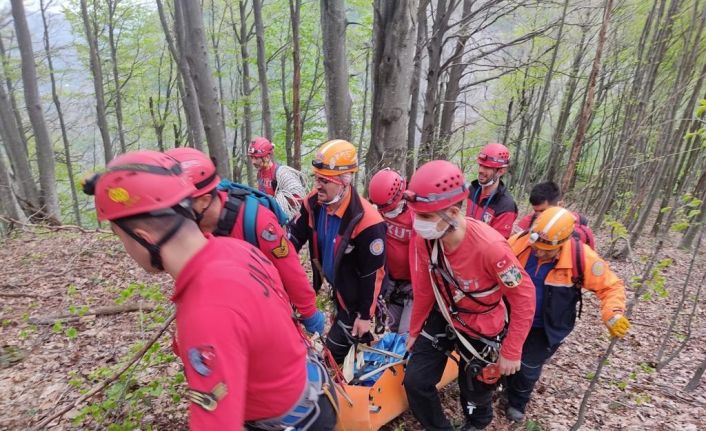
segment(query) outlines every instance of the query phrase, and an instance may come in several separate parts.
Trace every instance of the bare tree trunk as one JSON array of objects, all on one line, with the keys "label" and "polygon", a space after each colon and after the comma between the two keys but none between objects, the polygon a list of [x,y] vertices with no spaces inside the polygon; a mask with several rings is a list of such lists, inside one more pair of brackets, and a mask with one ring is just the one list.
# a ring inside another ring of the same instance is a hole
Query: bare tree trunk
[{"label": "bare tree trunk", "polygon": [[162,2],[161,0],[157,0],[157,6],[161,24],[164,32],[166,41],[172,57],[177,64],[179,72],[179,90],[181,97],[187,124],[187,138],[192,147],[203,151],[203,125],[199,111],[196,93],[187,62],[183,53],[184,48],[183,39],[183,28],[178,27],[175,19],[175,36],[177,40],[177,45],[171,35]]},{"label": "bare tree trunk", "polygon": [[[7,74],[7,71],[9,67],[9,56],[8,58],[1,36],[0,38],[0,55],[2,58],[2,66],[5,74],[9,100],[12,109],[11,112],[15,119],[15,123],[17,127],[25,156],[28,156],[28,144],[22,117],[21,113],[16,100],[14,84]],[[38,190],[37,195],[38,197]]]},{"label": "bare tree trunk", "polygon": [[81,222],[77,189],[75,182],[69,142],[66,126],[58,94],[53,66],[52,54],[50,49],[49,28],[46,15],[44,0],[40,0],[40,8],[44,30],[43,37],[45,52],[49,69],[49,73],[51,82],[52,98],[57,114],[59,120],[65,159],[72,199],[72,207],[76,224],[81,227]]},{"label": "bare tree trunk", "polygon": [[438,158],[444,158],[445,154],[439,154],[434,145],[435,124],[435,118],[438,113],[438,99],[442,48],[450,17],[456,5],[455,0],[451,0],[449,5],[446,0],[438,0],[432,28],[432,36],[427,45],[428,55],[427,85],[426,89],[420,146],[418,153],[418,164]]},{"label": "bare tree trunk", "polygon": [[247,148],[252,138],[252,126],[251,95],[248,46],[247,46],[250,35],[247,26],[246,1],[239,0],[240,23],[239,30],[236,26],[236,22],[234,19],[231,5],[231,21],[234,33],[237,36],[240,46],[242,66],[242,89],[244,101],[243,102],[243,129],[242,144],[244,161],[246,166],[247,176],[249,184],[254,184],[254,174],[252,166],[247,158]]},{"label": "bare tree trunk", "polygon": [[595,56],[590,74],[588,80],[585,104],[583,105],[575,139],[571,151],[568,164],[561,182],[561,190],[567,193],[574,177],[579,155],[584,142],[585,134],[593,109],[596,81],[600,68],[602,52],[610,19],[612,7],[612,0],[606,0],[604,8],[603,20],[599,32]]},{"label": "bare tree trunk", "polygon": [[694,374],[685,387],[685,392],[690,392],[694,390],[698,387],[706,369],[706,356],[694,372]]},{"label": "bare tree trunk", "polygon": [[555,67],[562,40],[569,2],[569,0],[565,0],[563,6],[555,43],[552,52],[551,58],[547,72],[545,76],[542,90],[533,127],[529,136],[527,147],[528,150],[524,160],[521,177],[524,177],[529,174],[530,166],[534,165],[533,160],[534,156],[533,151],[533,146],[535,142],[541,134],[541,130],[545,107],[550,90]]},{"label": "bare tree trunk", "polygon": [[415,170],[415,150],[420,89],[421,67],[424,50],[424,42],[427,36],[427,21],[426,10],[430,0],[420,0],[417,12],[417,32],[411,84],[411,104],[409,114],[409,121],[407,133],[407,148],[405,176],[410,177]]},{"label": "bare tree trunk", "polygon": [[567,126],[574,100],[575,93],[578,86],[579,76],[581,63],[586,50],[586,46],[585,42],[589,26],[587,23],[582,26],[582,33],[580,42],[573,60],[568,82],[564,91],[564,96],[560,110],[559,118],[552,137],[550,153],[547,163],[546,175],[546,179],[553,182],[560,168],[562,158],[565,149],[564,142],[564,134]]},{"label": "bare tree trunk", "polygon": [[300,22],[301,0],[289,0],[290,11],[292,32],[292,56],[293,66],[292,89],[292,112],[293,136],[292,167],[298,170],[301,170],[302,125],[301,100],[300,94],[301,86],[301,69],[299,28]]},{"label": "bare tree trunk", "polygon": [[19,197],[28,208],[28,213],[34,212],[40,209],[39,194],[32,172],[27,153],[20,135],[19,127],[16,123],[15,118],[9,97],[5,91],[4,82],[0,82],[0,136],[4,142],[10,163],[15,174],[19,187]]},{"label": "bare tree trunk", "polygon": [[216,23],[216,17],[218,13],[216,6],[217,2],[212,0],[210,3],[210,17],[209,21],[211,26],[210,33],[211,44],[213,49],[218,85],[218,98],[220,101],[221,124],[223,129],[224,137],[224,141],[227,139],[226,134],[226,125],[225,98],[223,83],[224,72],[220,49],[220,39],[222,31],[223,17],[222,15],[217,28]]},{"label": "bare tree trunk", "polygon": [[692,194],[692,196],[698,197],[701,201],[701,205],[699,207],[700,213],[690,223],[689,228],[688,228],[679,244],[679,248],[687,249],[691,248],[697,233],[704,228],[704,224],[706,221],[706,171],[703,171]]},{"label": "bare tree trunk", "polygon": [[27,222],[27,218],[23,212],[13,191],[11,179],[3,157],[0,156],[0,211],[5,215],[12,219],[22,222]]},{"label": "bare tree trunk", "polygon": [[122,85],[120,81],[118,69],[117,46],[115,38],[115,16],[117,7],[120,0],[107,0],[108,12],[108,19],[107,21],[110,52],[112,67],[113,81],[115,93],[115,111],[119,141],[120,145],[121,153],[125,153],[127,150],[123,125],[122,98]]},{"label": "bare tree trunk", "polygon": [[[358,154],[363,154],[363,147],[366,125],[368,102],[368,96],[370,84],[369,85],[370,75],[370,59],[371,49],[367,49],[365,61],[365,72],[363,102],[361,120],[361,126],[357,148]],[[366,167],[366,174],[363,183],[364,190],[367,190],[367,182],[371,175],[371,171]],[[357,172],[355,176],[354,184],[359,184],[360,172]]]},{"label": "bare tree trunk", "polygon": [[42,202],[46,215],[60,221],[60,214],[56,186],[55,163],[52,143],[44,119],[38,86],[31,38],[25,15],[23,0],[11,0],[12,11],[22,62],[22,73],[25,101],[34,133],[38,161]]},{"label": "bare tree trunk", "polygon": [[457,100],[461,90],[460,84],[466,65],[463,60],[466,44],[470,36],[469,32],[470,18],[472,7],[475,1],[471,0],[464,0],[462,10],[461,19],[463,23],[457,37],[456,46],[451,58],[445,63],[449,64],[448,69],[448,77],[446,89],[441,107],[442,107],[441,118],[439,129],[439,140],[438,144],[441,148],[441,154],[449,154],[449,144],[453,130],[454,120],[456,112]]},{"label": "bare tree trunk", "polygon": [[255,28],[257,52],[257,61],[261,100],[262,118],[264,129],[264,133],[266,138],[271,140],[273,137],[272,133],[271,116],[269,95],[265,46],[264,33],[264,26],[262,18],[262,8],[264,0],[253,0],[253,12],[255,24]]},{"label": "bare tree trunk", "polygon": [[96,36],[96,31],[89,17],[86,0],[81,0],[80,2],[82,17],[86,40],[89,46],[89,61],[93,80],[96,103],[97,124],[99,129],[102,141],[104,153],[104,161],[107,165],[113,158],[113,152],[109,132],[105,109],[105,102],[103,78],[101,61],[99,57]]},{"label": "bare tree trunk", "polygon": [[404,174],[407,142],[406,135],[409,123],[410,87],[408,83],[412,80],[415,27],[414,19],[418,8],[418,0],[376,0],[374,6],[374,52],[372,64],[373,78],[371,138],[366,161],[367,178],[382,167],[390,167]]},{"label": "bare tree trunk", "polygon": [[329,139],[342,139],[350,141],[352,136],[351,125],[351,108],[352,102],[349,87],[349,76],[346,43],[346,31],[347,21],[345,13],[345,0],[320,0],[321,11],[320,15],[326,84],[326,113]]},{"label": "bare tree trunk", "polygon": [[201,7],[199,0],[182,0],[175,2],[176,8],[175,12],[178,17],[180,11],[184,24],[186,40],[185,51],[196,93],[209,149],[210,156],[214,158],[218,174],[226,178],[230,173],[228,152],[226,148],[224,132],[220,110],[220,102],[217,91],[212,78],[208,60],[208,54]]},{"label": "bare tree trunk", "polygon": [[[283,54],[280,58],[280,89],[285,120],[285,149],[287,165],[293,166],[293,116],[289,104],[287,90],[287,57]],[[287,40],[287,44],[291,44],[291,40]]]}]

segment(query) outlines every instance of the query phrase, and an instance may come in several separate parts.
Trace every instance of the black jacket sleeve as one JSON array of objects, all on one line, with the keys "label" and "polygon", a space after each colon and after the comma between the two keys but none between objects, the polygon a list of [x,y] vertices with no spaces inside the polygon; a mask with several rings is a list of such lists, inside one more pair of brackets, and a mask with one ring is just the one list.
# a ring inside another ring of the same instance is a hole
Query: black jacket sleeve
[{"label": "black jacket sleeve", "polygon": [[370,319],[374,311],[373,305],[380,291],[384,275],[384,267],[386,255],[385,244],[385,235],[386,229],[384,223],[378,223],[368,227],[364,230],[354,239],[357,264],[359,278],[358,311],[362,319]]},{"label": "black jacket sleeve", "polygon": [[312,236],[312,230],[308,223],[309,219],[309,214],[305,205],[301,205],[299,214],[290,221],[288,225],[289,239],[295,247],[298,253]]}]

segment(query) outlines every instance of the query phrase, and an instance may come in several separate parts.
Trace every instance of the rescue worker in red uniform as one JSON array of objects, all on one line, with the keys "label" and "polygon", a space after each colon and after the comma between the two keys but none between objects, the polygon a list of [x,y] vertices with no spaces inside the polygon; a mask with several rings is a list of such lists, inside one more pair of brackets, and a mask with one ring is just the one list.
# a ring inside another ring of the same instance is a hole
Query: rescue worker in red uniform
[{"label": "rescue worker in red uniform", "polygon": [[299,213],[302,200],[307,193],[303,176],[300,172],[288,166],[278,164],[274,159],[274,144],[264,137],[257,137],[251,143],[248,149],[248,154],[253,165],[257,170],[257,176],[258,190],[274,197],[282,209],[286,212],[290,219]]},{"label": "rescue worker in red uniform", "polygon": [[[410,254],[410,261],[414,300],[408,349],[412,350],[403,381],[411,409],[425,430],[451,430],[455,429],[445,415],[435,386],[442,376],[449,352],[456,350],[460,355],[458,380],[461,405],[465,418],[464,430],[484,429],[493,419],[492,396],[500,375],[510,375],[519,370],[523,343],[531,325],[535,302],[532,282],[513,254],[506,241],[498,232],[478,220],[464,217],[461,207],[469,192],[460,169],[448,161],[436,160],[423,165],[412,176],[405,196],[415,215],[413,226],[417,234]],[[506,318],[507,310],[504,298],[510,306],[509,325]]]},{"label": "rescue worker in red uniform", "polygon": [[[258,209],[255,224],[258,235],[257,242],[259,248],[278,271],[286,292],[292,304],[302,316],[301,322],[309,332],[323,334],[325,326],[325,315],[316,308],[316,297],[297,255],[273,212],[261,205]],[[217,189],[220,179],[216,172],[216,167],[208,156],[202,152],[192,148],[177,148],[165,152],[182,163],[182,168],[191,179],[195,187],[192,197],[197,222],[204,233],[218,234],[217,227],[220,219],[224,217],[225,207],[228,197],[227,192]],[[244,240],[244,211],[239,211],[234,225],[228,236]]]},{"label": "rescue worker in red uniform", "polygon": [[375,205],[382,216],[387,226],[386,239],[386,275],[383,285],[382,294],[388,313],[387,325],[390,331],[402,334],[408,333],[412,306],[412,290],[409,263],[409,251],[413,232],[412,225],[412,214],[403,198],[403,194],[406,189],[406,181],[401,175],[390,168],[386,168],[376,173],[371,179],[369,185],[369,199]]},{"label": "rescue worker in red uniform", "polygon": [[130,256],[148,272],[167,272],[175,279],[175,289],[171,299],[176,305],[177,341],[178,353],[184,365],[190,404],[189,428],[196,430],[286,429],[333,430],[336,422],[335,403],[326,371],[315,357],[309,355],[303,338],[291,318],[291,310],[275,268],[257,249],[245,242],[229,238],[218,238],[202,234],[194,220],[190,197],[196,189],[173,157],[153,151],[136,151],[119,156],[109,163],[105,172],[92,178],[84,187],[85,192],[94,195],[98,220],[108,221]]},{"label": "rescue worker in red uniform", "polygon": [[498,143],[491,143],[484,146],[477,158],[479,172],[477,180],[472,181],[469,196],[469,201],[467,207],[467,215],[488,224],[508,239],[512,233],[513,226],[518,214],[517,205],[501,179],[510,165],[510,154],[508,148]]},{"label": "rescue worker in red uniform", "polygon": [[371,342],[370,326],[384,275],[385,251],[385,225],[380,215],[368,201],[361,198],[352,185],[353,173],[358,172],[358,158],[355,146],[345,140],[331,140],[322,145],[312,162],[315,179],[314,189],[304,201],[300,215],[289,224],[290,238],[298,251],[308,242],[312,264],[314,287],[318,292],[325,279],[331,287],[336,301],[336,316],[326,339],[326,344],[336,362],[341,363],[354,342]]},{"label": "rescue worker in red uniform", "polygon": [[507,378],[508,407],[506,413],[510,420],[519,422],[524,419],[525,409],[535,385],[540,377],[543,365],[557,350],[565,338],[573,330],[577,316],[577,303],[581,302],[582,287],[593,292],[600,298],[602,319],[612,337],[625,337],[630,325],[623,315],[625,308],[624,283],[590,247],[572,236],[575,224],[574,214],[562,207],[549,207],[540,214],[529,231],[512,237],[509,241],[513,251],[532,279],[536,290],[536,308],[531,330],[524,344],[520,371]]},{"label": "rescue worker in red uniform", "polygon": [[[546,209],[553,206],[563,206],[560,189],[558,185],[551,181],[536,184],[530,192],[529,201],[533,208],[533,213],[527,215],[517,222],[517,228],[514,233],[519,233],[524,231],[528,231],[538,216]],[[590,247],[595,250],[595,238],[592,230],[588,225],[588,219],[577,212],[572,212],[576,221],[574,229],[573,236]]]}]

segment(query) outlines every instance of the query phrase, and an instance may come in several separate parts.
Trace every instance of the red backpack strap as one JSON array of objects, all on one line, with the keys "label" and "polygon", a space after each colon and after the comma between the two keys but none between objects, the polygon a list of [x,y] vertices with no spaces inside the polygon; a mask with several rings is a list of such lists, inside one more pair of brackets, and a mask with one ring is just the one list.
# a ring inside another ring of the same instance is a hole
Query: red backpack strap
[{"label": "red backpack strap", "polygon": [[583,303],[582,299],[583,297],[582,291],[584,280],[584,256],[583,243],[577,238],[574,237],[571,239],[572,243],[572,282],[577,290],[578,288],[579,302],[578,318],[580,318],[582,313]]}]

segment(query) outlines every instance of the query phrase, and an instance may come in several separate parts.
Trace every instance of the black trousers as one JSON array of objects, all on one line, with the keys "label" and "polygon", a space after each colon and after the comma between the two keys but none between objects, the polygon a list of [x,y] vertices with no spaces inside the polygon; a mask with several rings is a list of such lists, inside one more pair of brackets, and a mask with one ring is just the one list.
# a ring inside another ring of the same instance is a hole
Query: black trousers
[{"label": "black trousers", "polygon": [[[420,335],[416,340],[406,370],[404,384],[411,410],[424,429],[430,431],[450,431],[455,429],[444,413],[438,391],[435,386],[440,380],[448,359],[441,349],[448,351],[459,350],[468,358],[472,358],[471,354],[463,349],[457,341],[439,337],[437,347],[432,341]],[[470,365],[461,359],[459,366],[458,384],[460,391],[460,401],[467,423],[481,429],[491,423],[493,417],[492,396],[497,384],[488,385],[476,379],[477,370],[485,364],[473,359]],[[438,311],[432,310],[422,330],[430,335],[445,334],[447,323]],[[473,347],[480,351],[486,346],[480,340],[470,340]]]},{"label": "black trousers", "polygon": [[523,348],[521,369],[516,373],[506,377],[508,401],[509,405],[524,413],[528,402],[535,386],[541,375],[543,366],[546,362],[557,350],[560,344],[549,346],[544,328],[532,328],[524,343]]},{"label": "black trousers", "polygon": [[333,323],[326,338],[326,346],[330,351],[334,359],[338,364],[342,363],[354,342],[368,343],[373,340],[372,334],[368,333],[356,340],[352,337],[351,332],[353,324],[357,315],[351,314],[339,307]]}]

